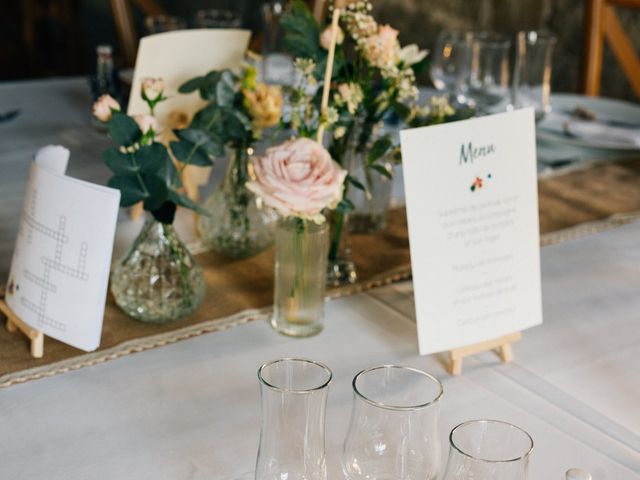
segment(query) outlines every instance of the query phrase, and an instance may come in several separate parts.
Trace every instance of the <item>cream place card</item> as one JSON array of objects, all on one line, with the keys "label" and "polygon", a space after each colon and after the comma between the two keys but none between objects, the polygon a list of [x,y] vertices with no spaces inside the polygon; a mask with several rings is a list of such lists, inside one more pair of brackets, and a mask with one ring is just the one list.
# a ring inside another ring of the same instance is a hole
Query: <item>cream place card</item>
[{"label": "cream place card", "polygon": [[542,320],[534,110],[523,110],[441,125],[401,131],[401,142],[420,354],[425,354],[443,351],[485,341],[540,324]]}]

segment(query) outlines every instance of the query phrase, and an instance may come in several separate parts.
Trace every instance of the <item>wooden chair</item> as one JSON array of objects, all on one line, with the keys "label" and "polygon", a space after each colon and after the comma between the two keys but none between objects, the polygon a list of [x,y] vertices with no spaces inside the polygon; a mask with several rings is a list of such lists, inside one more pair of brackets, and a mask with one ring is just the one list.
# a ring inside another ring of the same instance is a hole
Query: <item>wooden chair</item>
[{"label": "wooden chair", "polygon": [[117,36],[121,51],[121,55],[126,65],[131,67],[135,64],[138,42],[138,37],[136,33],[133,11],[131,2],[145,15],[157,15],[165,13],[164,9],[157,4],[154,0],[111,0],[111,4]]},{"label": "wooden chair", "polygon": [[600,89],[604,44],[606,40],[612,52],[619,63],[636,96],[640,97],[640,59],[616,12],[616,7],[640,9],[640,0],[588,0],[585,34],[583,85],[585,94],[593,96],[599,95]]}]

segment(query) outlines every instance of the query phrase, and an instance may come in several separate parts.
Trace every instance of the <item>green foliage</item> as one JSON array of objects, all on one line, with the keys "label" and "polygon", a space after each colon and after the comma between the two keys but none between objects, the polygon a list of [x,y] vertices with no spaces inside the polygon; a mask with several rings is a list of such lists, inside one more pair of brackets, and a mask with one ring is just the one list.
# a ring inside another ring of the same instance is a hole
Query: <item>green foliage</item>
[{"label": "green foliage", "polygon": [[319,36],[320,32],[318,24],[307,6],[302,0],[293,0],[288,11],[281,18],[281,26],[285,32],[283,41],[286,49],[295,57],[304,58],[310,58],[319,63],[323,54],[326,55],[319,42]]},{"label": "green foliage", "polygon": [[367,159],[369,164],[372,164],[384,156],[388,152],[392,145],[392,141],[389,135],[385,135],[375,141],[371,148]]},{"label": "green foliage", "polygon": [[343,213],[347,213],[352,211],[355,210],[355,206],[352,201],[345,197],[338,204],[335,210],[338,212]]},{"label": "green foliage", "polygon": [[366,189],[364,185],[354,177],[352,175],[348,174],[346,177],[346,181],[353,185],[354,187],[359,189],[360,190],[365,191]]},{"label": "green foliage", "polygon": [[142,133],[136,122],[130,117],[123,113],[118,112],[114,112],[108,124],[108,130],[110,137],[120,145],[126,147],[132,146],[138,142],[142,137]]}]

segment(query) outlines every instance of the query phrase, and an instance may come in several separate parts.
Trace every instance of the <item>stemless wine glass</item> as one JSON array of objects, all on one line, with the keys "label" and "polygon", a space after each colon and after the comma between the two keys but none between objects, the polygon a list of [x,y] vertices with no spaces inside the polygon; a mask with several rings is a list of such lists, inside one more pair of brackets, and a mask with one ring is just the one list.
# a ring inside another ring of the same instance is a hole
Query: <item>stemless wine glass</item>
[{"label": "stemless wine glass", "polygon": [[363,370],[354,377],[353,384],[354,396],[352,414],[349,428],[344,444],[342,463],[344,473],[349,480],[434,480],[439,473],[441,452],[438,431],[439,402],[443,396],[443,386],[436,378],[418,369],[392,365],[384,365]]},{"label": "stemless wine glass", "polygon": [[550,110],[551,79],[553,50],[557,40],[555,36],[547,32],[528,31],[518,33],[516,44],[516,62],[514,71],[513,92],[513,103],[516,108],[535,106],[536,121],[541,120]]},{"label": "stemless wine glass", "polygon": [[472,36],[471,32],[446,31],[439,34],[432,55],[430,75],[435,87],[449,96],[449,98],[463,104],[467,103],[466,94],[470,65],[472,41]]},{"label": "stemless wine glass", "polygon": [[530,455],[533,448],[533,440],[527,432],[516,426],[506,422],[494,420],[474,420],[460,424],[453,429],[450,435],[450,450],[447,466],[443,480],[528,480],[528,464]]},{"label": "stemless wine glass", "polygon": [[511,42],[506,36],[490,32],[479,32],[474,34],[473,40],[469,81],[469,95],[475,102],[478,110],[486,114],[507,110],[510,103],[510,54]]},{"label": "stemless wine glass", "polygon": [[261,395],[262,415],[261,431],[255,476],[255,480],[326,480],[325,439],[325,415],[328,387],[332,378],[332,372],[323,364],[310,360],[291,358],[286,358],[263,364],[258,371]]}]

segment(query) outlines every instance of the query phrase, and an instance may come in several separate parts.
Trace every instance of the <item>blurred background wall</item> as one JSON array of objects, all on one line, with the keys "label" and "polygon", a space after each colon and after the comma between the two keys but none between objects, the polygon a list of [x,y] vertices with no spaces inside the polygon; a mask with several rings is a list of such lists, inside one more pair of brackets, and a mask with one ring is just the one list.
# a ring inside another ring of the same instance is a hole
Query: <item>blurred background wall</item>
[{"label": "blurred background wall", "polygon": [[[402,43],[416,43],[425,48],[432,46],[438,33],[444,29],[490,29],[511,34],[523,29],[547,29],[560,37],[554,59],[553,87],[555,91],[578,91],[580,84],[583,27],[586,0],[372,0],[379,20],[400,30]],[[86,74],[94,69],[96,44],[107,43],[114,45],[117,54],[117,44],[109,0],[3,0],[3,14],[0,18],[0,80]],[[198,9],[214,8],[222,2],[244,3],[243,20],[246,27],[256,31],[261,28],[260,11],[261,0],[156,0],[169,13],[190,19]],[[605,54],[602,88],[602,95],[630,99],[634,98],[627,83],[608,50]],[[621,11],[621,17],[636,46],[640,50],[640,11]],[[138,32],[144,32],[142,15],[138,15]],[[421,81],[428,84],[428,76]]]}]

